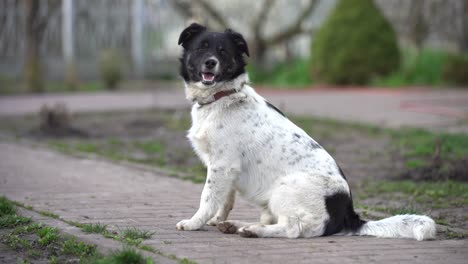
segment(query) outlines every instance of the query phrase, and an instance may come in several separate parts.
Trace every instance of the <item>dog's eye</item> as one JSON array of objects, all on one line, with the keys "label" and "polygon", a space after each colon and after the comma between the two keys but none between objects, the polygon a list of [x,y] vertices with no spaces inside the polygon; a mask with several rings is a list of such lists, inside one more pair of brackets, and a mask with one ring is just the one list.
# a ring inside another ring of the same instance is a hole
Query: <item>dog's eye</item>
[{"label": "dog's eye", "polygon": [[226,53],[224,49],[220,48],[222,49],[219,50],[220,54],[225,54]]}]

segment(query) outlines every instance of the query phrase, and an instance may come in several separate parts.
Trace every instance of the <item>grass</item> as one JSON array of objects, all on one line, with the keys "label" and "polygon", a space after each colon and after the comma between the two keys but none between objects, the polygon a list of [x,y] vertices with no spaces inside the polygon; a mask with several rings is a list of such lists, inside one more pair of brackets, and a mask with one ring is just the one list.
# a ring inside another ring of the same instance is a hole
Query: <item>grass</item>
[{"label": "grass", "polygon": [[365,199],[371,197],[388,197],[395,200],[400,199],[406,201],[407,208],[411,208],[411,204],[423,204],[433,208],[456,207],[468,205],[468,183],[455,181],[429,182],[417,182],[406,180],[401,181],[381,181],[369,183],[369,182],[363,184],[358,197],[361,199]]},{"label": "grass", "polygon": [[247,67],[251,81],[256,84],[267,85],[279,88],[289,89],[288,88],[310,87],[313,83],[312,76],[311,78],[310,64],[308,59],[295,59],[294,61],[278,63],[272,70],[266,71],[251,65]]},{"label": "grass", "polygon": [[56,228],[45,226],[35,232],[39,235],[39,239],[38,241],[41,246],[47,246],[53,242],[57,241],[58,237],[58,232]]},{"label": "grass", "polygon": [[3,196],[0,196],[0,228],[11,228],[29,223],[32,219],[25,217],[16,214],[16,208],[15,204]]},{"label": "grass", "polygon": [[131,227],[133,228],[128,228],[120,232],[119,237],[120,240],[130,245],[138,245],[146,239],[150,239],[155,233],[150,231],[138,229],[139,228]]},{"label": "grass", "polygon": [[61,248],[62,253],[66,254],[67,255],[72,255],[82,257],[90,256],[94,255],[94,254],[96,250],[96,246],[87,244],[83,242],[79,241],[77,241],[77,239],[73,237],[73,238],[66,240],[62,243],[62,250]]},{"label": "grass", "polygon": [[468,136],[463,134],[445,134],[443,133],[439,134],[433,133],[420,129],[403,129],[405,130],[395,131],[391,133],[397,145],[402,149],[406,149],[404,155],[409,158],[418,157],[423,157],[427,158],[432,156],[439,147],[441,154],[440,155],[447,158],[463,158],[468,152]]},{"label": "grass", "polygon": [[107,225],[106,224],[96,223],[94,224],[82,224],[81,228],[83,232],[88,233],[94,233],[105,234],[109,232],[107,229]]},{"label": "grass", "polygon": [[[199,162],[194,165],[180,165],[186,164],[188,160],[193,158],[194,154],[191,149],[179,149],[170,153],[168,151],[169,146],[165,143],[161,141],[153,139],[147,140],[124,140],[116,138],[111,138],[103,141],[92,141],[84,139],[72,141],[62,140],[57,139],[49,142],[51,147],[63,153],[70,154],[77,152],[82,153],[93,154],[107,158],[116,161],[128,161],[152,166],[156,166],[164,168],[170,171],[175,171],[174,176],[178,176],[177,172],[186,173],[190,175],[183,177],[196,183],[201,183],[205,181],[206,168]],[[172,124],[175,126],[182,126],[179,124]]]},{"label": "grass", "polygon": [[[63,82],[45,82],[44,92],[48,93],[59,92],[90,92],[106,90],[103,84],[97,81],[90,81],[88,82],[82,82],[77,85],[75,89],[72,89]],[[29,92],[25,85],[23,81],[10,79],[6,77],[0,77],[0,94],[6,95],[9,94],[21,94]]]},{"label": "grass", "polygon": [[73,238],[69,239],[61,236],[56,228],[48,226],[44,226],[38,223],[32,223],[30,218],[21,217],[16,214],[16,204],[5,197],[0,197],[0,202],[1,228],[9,228],[10,230],[5,234],[0,236],[0,241],[8,246],[12,249],[26,254],[28,258],[21,260],[25,263],[29,263],[29,258],[33,259],[44,258],[49,254],[53,255],[49,259],[49,263],[62,263],[63,259],[60,260],[56,255],[61,254],[83,258],[96,254],[95,246],[80,242]]},{"label": "grass", "polygon": [[102,264],[153,264],[154,262],[150,257],[146,258],[139,252],[134,249],[130,248],[124,248],[123,250],[112,253],[111,255],[106,257],[92,258],[88,259],[85,263]]},{"label": "grass", "polygon": [[[0,242],[19,252],[26,252],[27,258],[25,259],[21,258],[21,263],[30,263],[29,258],[34,259],[38,259],[47,257],[49,263],[62,263],[66,260],[70,260],[70,257],[75,257],[79,259],[81,263],[111,264],[122,263],[128,264],[149,263],[154,263],[153,259],[144,257],[141,253],[130,247],[125,247],[121,250],[115,252],[108,256],[104,256],[97,251],[95,245],[91,245],[77,240],[76,237],[65,237],[59,234],[58,230],[53,227],[43,225],[39,223],[31,223],[31,218],[23,218],[29,220],[24,222],[18,221],[11,225],[1,227],[14,228],[5,235],[0,235]],[[66,223],[80,228],[87,233],[100,233],[106,237],[118,240],[131,246],[135,246],[143,250],[155,253],[169,258],[185,264],[195,264],[197,263],[188,259],[166,254],[148,245],[142,245],[141,242],[152,237],[155,233],[150,231],[138,229],[133,227],[124,229],[117,235],[107,230],[107,225],[99,223],[91,224],[86,224],[70,221],[65,221]],[[6,197],[0,196],[0,216],[5,217],[16,216],[16,207],[15,203],[25,207],[22,203],[9,201]],[[51,212],[43,211],[47,216]],[[34,239],[30,239],[32,235]]]},{"label": "grass", "polygon": [[438,86],[448,84],[443,79],[443,70],[449,56],[447,52],[439,50],[422,49],[419,53],[415,50],[405,49],[402,53],[403,62],[399,70],[394,73],[384,77],[379,78],[370,83],[374,86],[383,87],[397,87],[417,85],[425,85]]},{"label": "grass", "polygon": [[47,211],[39,211],[37,212],[44,216],[49,217],[56,219],[59,219],[60,217],[60,216],[54,213]]}]

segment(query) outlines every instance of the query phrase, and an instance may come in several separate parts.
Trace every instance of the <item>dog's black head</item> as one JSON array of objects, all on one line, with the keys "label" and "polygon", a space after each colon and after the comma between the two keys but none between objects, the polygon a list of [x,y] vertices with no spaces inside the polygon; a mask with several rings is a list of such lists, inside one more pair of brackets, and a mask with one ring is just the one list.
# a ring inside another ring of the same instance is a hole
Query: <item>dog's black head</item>
[{"label": "dog's black head", "polygon": [[180,73],[186,82],[200,82],[207,87],[211,86],[217,83],[232,80],[244,73],[246,64],[243,57],[244,52],[249,57],[248,45],[242,35],[229,29],[224,32],[208,32],[205,27],[193,22],[190,26],[183,30],[179,38],[178,44],[183,46],[184,50],[182,58],[180,59],[181,63]]}]

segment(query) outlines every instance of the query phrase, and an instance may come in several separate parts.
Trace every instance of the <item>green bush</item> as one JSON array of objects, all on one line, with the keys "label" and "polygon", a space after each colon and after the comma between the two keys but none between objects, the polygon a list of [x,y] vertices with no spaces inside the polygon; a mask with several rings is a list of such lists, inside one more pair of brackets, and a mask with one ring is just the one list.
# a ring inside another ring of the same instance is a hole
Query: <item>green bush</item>
[{"label": "green bush", "polygon": [[103,51],[100,58],[99,65],[101,77],[107,89],[116,89],[118,84],[122,79],[122,62],[118,52],[112,49],[108,49]]},{"label": "green bush", "polygon": [[312,85],[313,81],[310,74],[310,64],[308,60],[302,59],[296,59],[289,62],[280,63],[276,65],[272,70],[267,71],[256,67],[252,65],[248,65],[248,70],[250,79],[253,83],[258,84],[276,86],[280,86],[281,88],[298,87],[307,87]]},{"label": "green bush", "polygon": [[440,50],[423,49],[419,52],[415,50],[404,50],[402,54],[403,56],[403,61],[400,68],[395,72],[387,76],[377,78],[371,82],[374,86],[392,87],[396,87],[412,85],[442,85],[446,82],[443,77],[443,71],[448,57],[448,53]]},{"label": "green bush", "polygon": [[452,84],[457,85],[468,86],[468,57],[467,53],[462,55],[452,55],[448,57],[443,69],[443,79],[448,82]]},{"label": "green bush", "polygon": [[377,76],[385,75],[397,70],[400,63],[400,54],[395,33],[392,27],[375,5],[372,0],[341,0],[327,20],[315,36],[312,46],[312,73],[315,79],[323,82],[335,84],[364,84]]}]

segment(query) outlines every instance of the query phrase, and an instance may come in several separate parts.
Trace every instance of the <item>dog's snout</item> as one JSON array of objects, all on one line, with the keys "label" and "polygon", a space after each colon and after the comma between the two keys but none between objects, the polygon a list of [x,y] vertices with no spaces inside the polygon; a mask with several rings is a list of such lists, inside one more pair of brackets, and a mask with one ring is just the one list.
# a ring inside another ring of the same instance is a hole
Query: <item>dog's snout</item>
[{"label": "dog's snout", "polygon": [[214,59],[209,59],[205,61],[205,67],[208,69],[212,69],[217,65],[217,61]]}]

